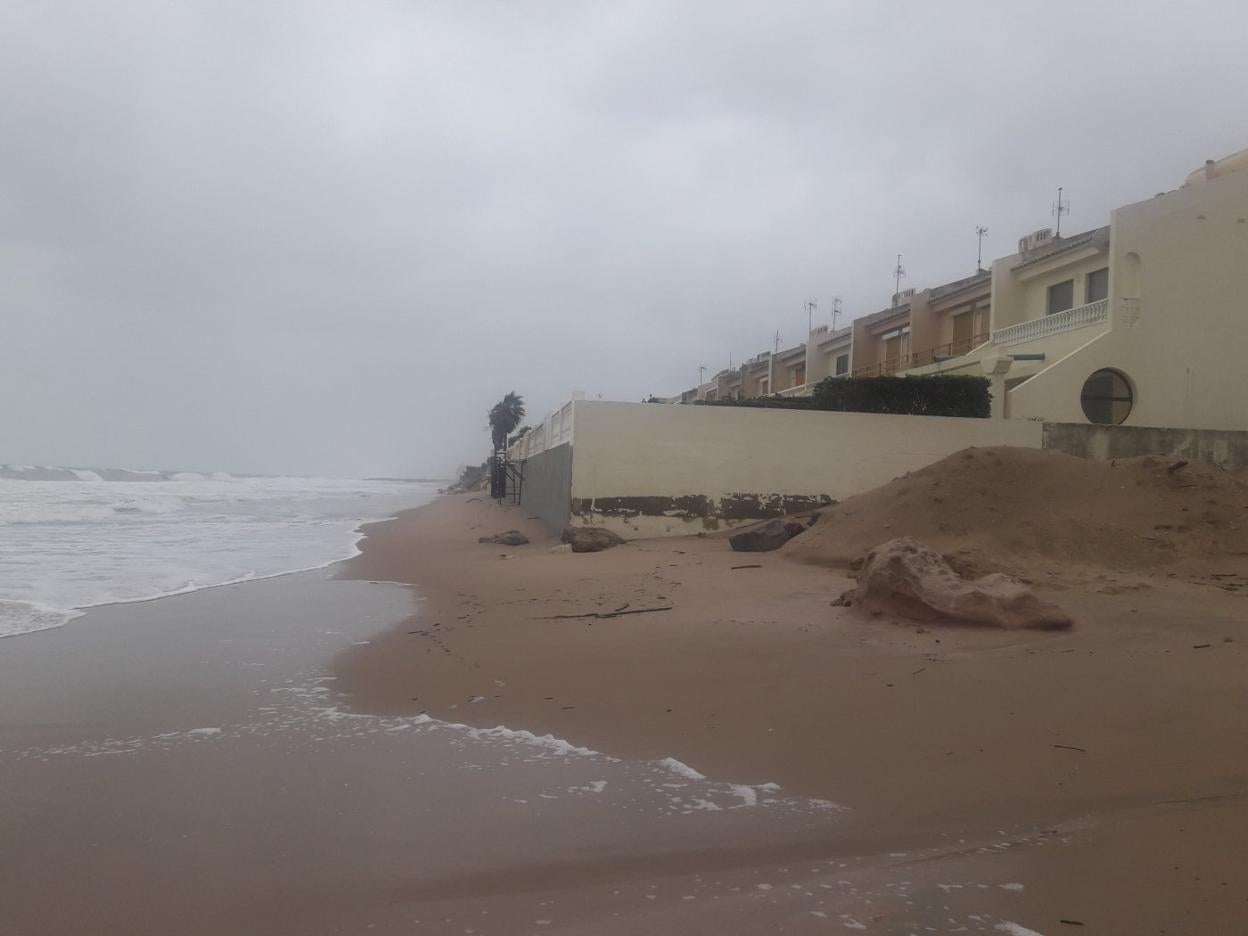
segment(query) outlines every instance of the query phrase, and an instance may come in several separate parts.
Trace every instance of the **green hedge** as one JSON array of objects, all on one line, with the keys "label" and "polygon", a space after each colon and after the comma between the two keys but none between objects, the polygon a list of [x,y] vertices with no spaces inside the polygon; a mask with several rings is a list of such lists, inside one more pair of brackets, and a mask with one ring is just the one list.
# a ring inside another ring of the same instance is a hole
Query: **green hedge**
[{"label": "green hedge", "polygon": [[988,418],[991,413],[990,381],[987,377],[954,375],[898,376],[847,378],[827,378],[816,384],[811,397],[781,397],[775,396],[738,400],[712,401],[705,405],[717,405],[893,414]]},{"label": "green hedge", "polygon": [[707,400],[700,400],[692,401],[694,405],[736,407],[793,409],[808,410],[817,409],[812,397],[790,397],[769,396],[749,398],[711,401]]}]

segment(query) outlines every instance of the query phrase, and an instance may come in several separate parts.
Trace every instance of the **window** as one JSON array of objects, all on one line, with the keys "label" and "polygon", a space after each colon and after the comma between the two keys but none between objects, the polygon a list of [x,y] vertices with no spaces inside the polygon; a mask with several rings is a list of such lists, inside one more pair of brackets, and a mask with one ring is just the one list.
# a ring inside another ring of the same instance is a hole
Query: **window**
[{"label": "window", "polygon": [[835,376],[842,376],[848,373],[849,367],[849,354],[841,354],[837,356],[835,363]]},{"label": "window", "polygon": [[1108,295],[1108,268],[1104,268],[1087,274],[1085,285],[1085,302],[1089,303],[1105,299]]},{"label": "window", "polygon": [[1048,287],[1046,314],[1051,315],[1073,308],[1073,287],[1075,282],[1071,279]]},{"label": "window", "polygon": [[901,353],[902,338],[900,334],[895,334],[894,336],[885,338],[883,342],[884,358],[886,361],[894,363],[899,360]]},{"label": "window", "polygon": [[1123,374],[1113,369],[1102,369],[1093,373],[1084,384],[1081,394],[1081,403],[1084,414],[1091,423],[1105,425],[1120,425],[1126,420],[1131,411],[1133,403],[1133,392],[1129,382]]},{"label": "window", "polygon": [[974,334],[975,314],[972,310],[952,317],[953,329],[953,340],[951,346],[951,353],[956,355],[965,354],[970,350]]},{"label": "window", "polygon": [[794,370],[793,383],[794,387],[803,386],[806,382],[806,367],[805,362],[796,366]]}]

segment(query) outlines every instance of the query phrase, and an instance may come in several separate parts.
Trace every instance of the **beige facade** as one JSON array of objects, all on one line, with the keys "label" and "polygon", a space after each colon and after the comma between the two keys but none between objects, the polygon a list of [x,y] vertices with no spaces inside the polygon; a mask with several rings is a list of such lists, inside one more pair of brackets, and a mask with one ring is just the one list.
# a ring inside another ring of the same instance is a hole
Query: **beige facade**
[{"label": "beige facade", "polygon": [[771,352],[764,352],[749,360],[741,369],[741,396],[746,398],[770,395],[771,365]]},{"label": "beige facade", "polygon": [[908,301],[900,301],[890,308],[856,319],[852,324],[853,367],[852,375],[856,377],[893,375],[906,368],[909,360],[911,331],[910,318],[910,305]]},{"label": "beige facade", "polygon": [[[766,351],[740,369],[731,395],[805,394],[827,376],[943,373],[988,375],[993,383],[994,415],[1014,418],[1202,429],[1248,429],[1248,371],[1238,358],[1248,326],[1248,150],[1197,169],[1181,188],[1114,211],[1110,225],[1061,238],[1044,229],[1022,239],[1017,253],[993,261],[990,270],[931,289],[898,295],[890,308],[857,319],[840,331],[813,330],[806,344],[774,355]],[[682,395],[689,400],[709,398],[701,387]],[[714,398],[725,399],[723,378],[716,378]]]},{"label": "beige facade", "polygon": [[797,390],[804,387],[806,383],[807,357],[805,343],[777,352],[771,356],[771,393],[778,393]]},{"label": "beige facade", "polygon": [[920,291],[911,290],[897,297],[893,307],[859,319],[853,323],[853,376],[885,376],[928,369],[935,370],[983,345],[988,339],[991,327],[990,304],[992,276],[988,271],[980,271],[970,277]]},{"label": "beige facade", "polygon": [[833,331],[824,326],[819,326],[811,332],[806,346],[807,350],[806,366],[807,386],[813,388],[813,385],[828,377],[848,377],[852,371],[852,344],[853,328],[849,326]]},{"label": "beige facade", "polygon": [[[1246,151],[1194,173],[1182,188],[1113,211],[1109,233],[1109,279],[1106,326],[1092,335],[1085,328],[1080,346],[1046,360],[1044,368],[1008,392],[1007,415],[1022,419],[1088,421],[1083,399],[1086,382],[1099,371],[1108,370],[1121,377],[1111,415],[1122,416],[1124,425],[1229,430],[1248,430],[1248,367],[1242,357],[1248,342],[1248,155]],[[1093,388],[1093,407],[1100,393]]]},{"label": "beige facade", "polygon": [[980,271],[972,276],[916,293],[911,299],[911,349],[910,368],[915,368],[944,362],[967,354],[987,342],[991,328],[990,305],[992,277],[990,271]]},{"label": "beige facade", "polygon": [[1054,239],[1033,250],[1025,251],[994,261],[992,279],[993,329],[998,330],[1022,323],[1035,321],[1107,298],[1110,232],[1109,226],[1070,237]]}]

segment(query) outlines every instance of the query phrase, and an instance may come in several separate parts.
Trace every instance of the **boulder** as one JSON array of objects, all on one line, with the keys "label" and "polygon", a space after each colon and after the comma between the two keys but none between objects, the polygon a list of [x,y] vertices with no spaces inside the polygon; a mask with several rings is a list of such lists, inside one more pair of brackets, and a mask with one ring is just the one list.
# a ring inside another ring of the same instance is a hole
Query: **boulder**
[{"label": "boulder", "polygon": [[961,577],[942,556],[910,538],[898,538],[886,542],[869,552],[857,575],[857,587],[846,593],[835,603],[853,606],[874,614],[889,614],[912,619],[960,622],[1005,628],[1065,629],[1074,624],[1069,615],[1057,605],[1039,597],[1026,583],[1002,574],[991,574],[972,580]]},{"label": "boulder", "polygon": [[805,530],[805,526],[799,522],[777,518],[751,526],[731,535],[729,539],[731,547],[734,551],[749,552],[761,552],[779,549],[793,536]]},{"label": "boulder", "polygon": [[480,537],[477,542],[510,546],[516,546],[528,544],[530,541],[525,535],[516,530],[511,530],[491,537]]},{"label": "boulder", "polygon": [[577,526],[565,528],[562,534],[562,542],[569,545],[572,551],[578,553],[601,551],[621,544],[625,541],[612,531],[599,527],[590,527]]}]

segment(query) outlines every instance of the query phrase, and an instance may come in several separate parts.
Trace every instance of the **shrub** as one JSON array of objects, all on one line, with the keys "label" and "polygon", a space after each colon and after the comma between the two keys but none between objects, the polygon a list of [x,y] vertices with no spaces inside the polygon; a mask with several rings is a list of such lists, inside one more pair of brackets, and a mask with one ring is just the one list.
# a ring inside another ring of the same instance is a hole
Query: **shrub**
[{"label": "shrub", "polygon": [[817,384],[811,398],[815,409],[838,411],[984,418],[991,416],[990,380],[986,377],[963,375],[924,375],[899,377],[893,376],[857,378],[828,378]]},{"label": "shrub", "polygon": [[717,405],[891,414],[988,418],[991,414],[990,381],[986,376],[938,375],[828,378],[816,384],[811,397],[782,397],[774,396],[737,400],[711,401],[704,405]]}]

